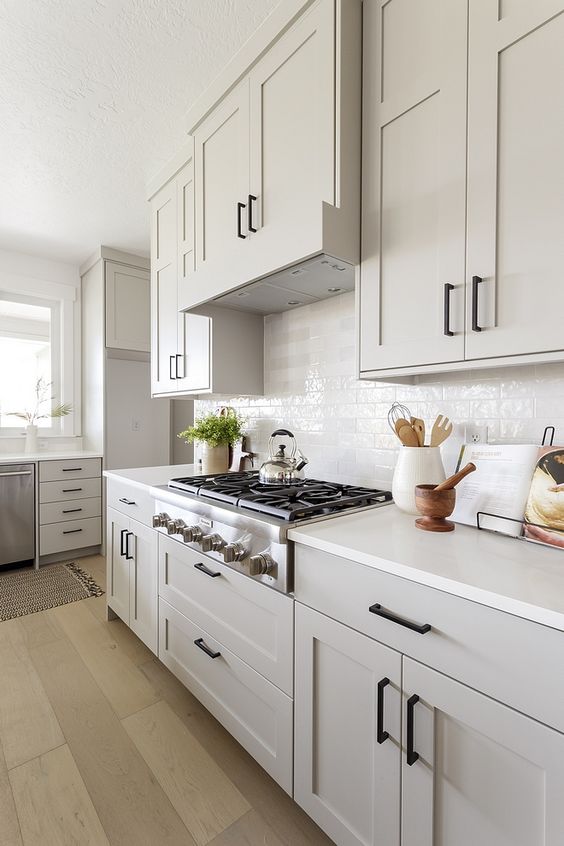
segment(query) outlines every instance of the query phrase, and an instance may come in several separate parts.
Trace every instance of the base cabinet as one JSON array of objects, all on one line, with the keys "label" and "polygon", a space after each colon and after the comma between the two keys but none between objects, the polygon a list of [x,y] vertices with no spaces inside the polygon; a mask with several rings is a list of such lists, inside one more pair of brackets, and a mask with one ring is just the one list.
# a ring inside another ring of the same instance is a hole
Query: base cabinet
[{"label": "base cabinet", "polygon": [[295,775],[295,799],[339,846],[476,846],[560,846],[564,841],[564,735],[303,605],[296,603]]},{"label": "base cabinet", "polygon": [[158,573],[157,536],[153,529],[125,516],[112,508],[107,508],[107,601],[109,606],[156,655],[158,650]]}]

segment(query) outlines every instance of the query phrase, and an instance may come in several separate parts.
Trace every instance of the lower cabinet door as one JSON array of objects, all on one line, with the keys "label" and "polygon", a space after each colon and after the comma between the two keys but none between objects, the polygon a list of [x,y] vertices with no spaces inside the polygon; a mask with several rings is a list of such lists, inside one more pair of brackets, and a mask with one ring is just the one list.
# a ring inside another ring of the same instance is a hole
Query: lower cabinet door
[{"label": "lower cabinet door", "polygon": [[108,507],[107,512],[107,605],[129,626],[130,612],[130,561],[126,557],[126,548],[127,534],[130,530],[130,520],[115,510]]},{"label": "lower cabinet door", "polygon": [[328,835],[340,846],[398,846],[400,838],[400,777],[401,655],[394,651],[296,602],[295,759],[294,798]]},{"label": "lower cabinet door", "polygon": [[564,735],[557,732],[457,682],[410,659],[404,658],[404,748],[402,762],[402,846],[536,846],[560,846],[564,841]]},{"label": "lower cabinet door", "polygon": [[130,532],[127,543],[128,555],[133,556],[130,562],[130,628],[156,655],[158,650],[158,567],[157,534],[154,529],[132,520],[130,520]]},{"label": "lower cabinet door", "polygon": [[293,701],[281,691],[197,625],[160,598],[159,603],[159,658],[228,730],[287,793],[292,794]]}]

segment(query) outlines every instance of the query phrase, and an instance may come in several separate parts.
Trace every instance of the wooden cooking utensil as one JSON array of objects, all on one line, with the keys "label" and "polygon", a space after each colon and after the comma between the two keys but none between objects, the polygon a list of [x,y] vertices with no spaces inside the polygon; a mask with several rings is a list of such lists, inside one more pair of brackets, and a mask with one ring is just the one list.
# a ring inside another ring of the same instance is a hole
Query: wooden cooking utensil
[{"label": "wooden cooking utensil", "polygon": [[423,516],[415,520],[416,527],[424,531],[437,532],[452,532],[455,528],[455,523],[446,519],[453,512],[456,500],[456,492],[454,488],[438,491],[435,485],[416,485],[415,490],[415,502],[417,510]]},{"label": "wooden cooking utensil", "polygon": [[403,445],[407,447],[419,447],[419,442],[417,434],[408,422],[407,423],[401,427],[398,433],[398,436]]},{"label": "wooden cooking utensil", "polygon": [[433,425],[431,432],[431,447],[438,447],[448,438],[452,431],[453,425],[449,420],[449,418],[443,415],[438,415]]},{"label": "wooden cooking utensil", "polygon": [[411,417],[410,422],[412,427],[416,433],[418,437],[418,443],[419,447],[423,447],[425,444],[425,424],[423,420],[415,417]]},{"label": "wooden cooking utensil", "polygon": [[477,469],[474,463],[470,462],[462,469],[435,487],[435,492],[440,492],[454,489],[459,482],[468,475]]},{"label": "wooden cooking utensil", "polygon": [[398,418],[396,422],[395,423],[395,431],[399,438],[399,432],[402,427],[406,426],[410,426],[410,423],[408,419],[402,418]]}]

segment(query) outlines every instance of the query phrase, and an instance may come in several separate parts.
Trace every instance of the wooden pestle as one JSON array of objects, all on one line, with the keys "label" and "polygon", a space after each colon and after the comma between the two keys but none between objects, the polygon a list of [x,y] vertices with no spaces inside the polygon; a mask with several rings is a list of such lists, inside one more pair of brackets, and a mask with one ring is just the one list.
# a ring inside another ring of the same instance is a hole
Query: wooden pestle
[{"label": "wooden pestle", "polygon": [[452,489],[464,478],[469,474],[477,469],[475,463],[469,462],[466,466],[434,488],[434,492],[446,491]]}]

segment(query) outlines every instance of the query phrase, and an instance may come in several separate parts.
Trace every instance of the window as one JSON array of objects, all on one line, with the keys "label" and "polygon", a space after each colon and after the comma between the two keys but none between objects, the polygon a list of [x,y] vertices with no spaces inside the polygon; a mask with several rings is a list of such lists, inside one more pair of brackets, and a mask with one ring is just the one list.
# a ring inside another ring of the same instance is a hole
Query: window
[{"label": "window", "polygon": [[[0,292],[0,434],[5,435],[19,433],[25,425],[25,421],[11,414],[14,412],[29,412],[37,406],[39,389],[40,398],[47,399],[41,405],[40,414],[48,413],[54,405],[60,402],[60,308],[58,302],[32,297]],[[62,434],[61,419],[44,417],[36,422],[44,434]]]}]

